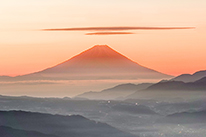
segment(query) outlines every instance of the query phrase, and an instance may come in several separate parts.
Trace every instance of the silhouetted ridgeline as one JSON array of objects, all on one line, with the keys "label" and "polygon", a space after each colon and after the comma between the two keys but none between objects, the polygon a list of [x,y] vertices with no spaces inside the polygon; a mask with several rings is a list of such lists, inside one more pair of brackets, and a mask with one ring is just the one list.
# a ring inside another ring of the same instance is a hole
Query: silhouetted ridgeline
[{"label": "silhouetted ridgeline", "polygon": [[135,92],[136,91],[145,89],[153,84],[149,83],[145,83],[134,85],[136,84],[127,83],[129,84],[124,84],[118,85],[114,87],[100,91],[101,92],[86,92],[82,94],[75,96],[77,97],[91,99],[98,100],[102,100],[117,99],[121,99]]},{"label": "silhouetted ridgeline", "polygon": [[205,77],[201,78],[201,79],[194,82],[190,82],[186,83],[181,81],[166,81],[160,82],[151,86],[146,89],[147,90],[153,91],[155,90],[159,90],[159,91],[163,90],[178,91],[182,91],[180,90],[185,91],[206,91],[206,77]]},{"label": "silhouetted ridgeline", "polygon": [[203,71],[199,71],[191,75],[192,74],[183,74],[176,77],[170,80],[173,81],[177,81],[190,82],[194,82],[204,77],[206,77],[206,70],[201,70]]},{"label": "silhouetted ridgeline", "polygon": [[39,132],[33,131],[29,131],[16,129],[9,127],[4,126],[0,126],[0,136],[3,137],[59,137],[54,135],[44,134]]},{"label": "silhouetted ridgeline", "polygon": [[176,98],[189,99],[199,98],[203,98],[205,97],[206,87],[206,77],[204,77],[194,82],[190,82],[186,83],[182,81],[176,81],[168,80],[170,81],[164,80],[163,80],[155,84],[154,84],[143,90],[135,92],[136,93],[131,94],[126,97],[128,99],[149,99],[154,98],[152,99],[168,100],[168,99],[172,100]]},{"label": "silhouetted ridgeline", "polygon": [[[125,133],[110,126],[106,124],[93,121],[90,120],[83,117],[79,115],[68,116],[56,115],[37,113],[28,112],[20,111],[0,111],[0,125],[9,127],[20,130],[22,131],[20,131],[9,129],[10,130],[16,134],[19,134],[16,132],[36,131],[35,133],[33,132],[27,132],[34,135],[37,131],[38,132],[42,133],[42,137],[44,137],[43,134],[50,134],[55,136],[62,137],[98,137],[136,137],[130,134],[126,133]],[[31,137],[33,136],[29,136],[27,137]],[[47,136],[50,137],[49,135]]]}]

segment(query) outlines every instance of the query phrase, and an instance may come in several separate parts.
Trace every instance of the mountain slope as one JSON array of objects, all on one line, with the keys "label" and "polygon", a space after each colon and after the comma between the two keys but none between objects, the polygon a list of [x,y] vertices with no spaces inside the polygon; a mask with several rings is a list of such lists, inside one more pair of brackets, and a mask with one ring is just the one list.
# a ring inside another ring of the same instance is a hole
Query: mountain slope
[{"label": "mountain slope", "polygon": [[97,45],[85,51],[84,51],[68,60],[53,67],[45,69],[45,70],[38,72],[26,75],[15,77],[14,79],[26,80],[33,79],[58,79],[62,80],[67,79],[119,79],[131,79],[146,78],[153,79],[159,78],[157,79],[166,78],[170,78],[171,76],[164,74],[161,73],[151,69],[144,67],[133,61],[121,54],[106,45]]},{"label": "mountain slope", "polygon": [[173,81],[178,81],[189,82],[193,82],[204,77],[206,77],[206,70],[202,70],[204,71],[199,71],[191,75],[192,74],[183,74],[172,79],[170,80]]},{"label": "mountain slope", "polygon": [[97,136],[102,137],[134,137],[134,136],[123,132],[103,123],[99,123],[94,121],[89,120],[81,116],[77,115],[69,116],[53,115],[49,114],[35,113],[20,111],[0,111],[0,125],[7,126],[17,129],[22,130],[30,130],[40,132],[46,134],[51,134],[56,135],[60,137],[95,137]]},{"label": "mountain slope", "polygon": [[135,84],[127,83],[129,84],[124,84],[118,85],[112,88],[106,89],[99,92],[86,92],[82,94],[75,96],[77,97],[90,99],[101,100],[118,99],[124,97],[133,93],[136,91],[140,90],[145,89],[153,84],[149,83],[144,83],[136,85]]},{"label": "mountain slope", "polygon": [[38,72],[42,75],[49,76],[54,74],[61,77],[61,73],[63,73],[70,76],[70,77],[77,78],[81,75],[81,78],[92,78],[96,79],[107,78],[139,78],[155,78],[166,77],[168,76],[148,68],[142,66],[134,62],[106,45],[97,45],[93,47],[62,63],[58,65],[40,72]]}]

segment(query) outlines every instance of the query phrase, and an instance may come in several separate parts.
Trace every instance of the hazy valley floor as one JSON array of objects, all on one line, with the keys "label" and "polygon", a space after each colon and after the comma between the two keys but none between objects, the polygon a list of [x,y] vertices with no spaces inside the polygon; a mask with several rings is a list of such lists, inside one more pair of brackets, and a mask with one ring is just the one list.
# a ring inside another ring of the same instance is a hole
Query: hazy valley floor
[{"label": "hazy valley floor", "polygon": [[206,134],[206,103],[205,99],[187,100],[183,100],[182,98],[178,98],[166,101],[153,99],[144,100],[140,99],[130,99],[122,101],[116,101],[112,100],[108,101],[94,100],[76,100],[68,98],[64,98],[60,99],[56,98],[42,98],[20,97],[16,97],[0,96],[0,110],[21,110],[35,112],[48,113],[53,114],[70,115],[77,114],[93,120],[102,122],[106,123],[123,131],[125,131],[141,137],[160,137],[158,136],[167,137],[204,137]]}]

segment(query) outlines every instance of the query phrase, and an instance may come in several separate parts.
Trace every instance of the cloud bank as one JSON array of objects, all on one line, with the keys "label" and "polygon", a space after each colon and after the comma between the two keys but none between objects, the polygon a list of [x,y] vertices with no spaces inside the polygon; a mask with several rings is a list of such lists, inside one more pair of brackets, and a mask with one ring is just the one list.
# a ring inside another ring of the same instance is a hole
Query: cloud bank
[{"label": "cloud bank", "polygon": [[61,28],[45,29],[40,30],[43,31],[94,31],[92,32],[87,33],[84,35],[121,35],[132,34],[136,34],[132,32],[126,32],[124,31],[141,30],[167,30],[184,29],[195,29],[195,27],[139,27],[123,26],[117,26],[115,27],[88,27],[72,28]]},{"label": "cloud bank", "polygon": [[42,31],[119,31],[134,30],[165,30],[180,29],[193,29],[196,27],[123,27],[119,26],[121,27],[89,27],[73,28],[62,28],[46,29],[42,29]]}]

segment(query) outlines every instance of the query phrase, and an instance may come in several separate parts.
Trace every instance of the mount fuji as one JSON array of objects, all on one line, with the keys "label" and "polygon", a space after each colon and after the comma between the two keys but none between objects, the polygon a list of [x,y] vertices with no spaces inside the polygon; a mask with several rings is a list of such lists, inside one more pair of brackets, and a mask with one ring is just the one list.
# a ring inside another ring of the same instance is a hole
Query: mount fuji
[{"label": "mount fuji", "polygon": [[90,48],[71,58],[66,61],[59,64],[53,67],[37,72],[25,75],[14,77],[14,79],[29,80],[48,80],[52,79],[63,80],[82,80],[109,79],[154,79],[171,78],[171,76],[161,73],[149,68],[142,66],[123,55],[119,53],[110,47],[106,45],[96,45],[91,48]]}]

